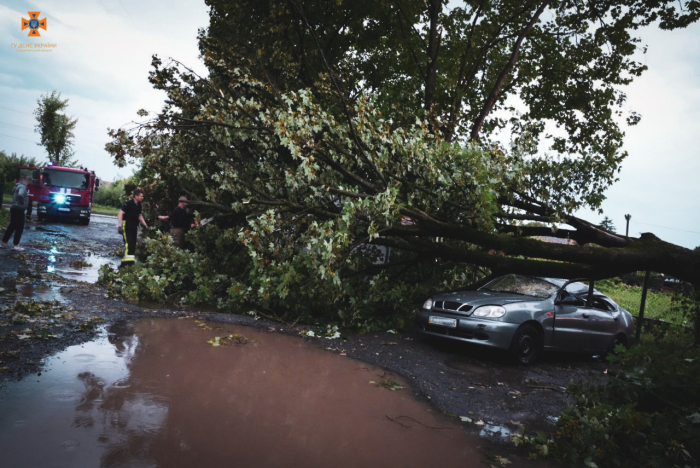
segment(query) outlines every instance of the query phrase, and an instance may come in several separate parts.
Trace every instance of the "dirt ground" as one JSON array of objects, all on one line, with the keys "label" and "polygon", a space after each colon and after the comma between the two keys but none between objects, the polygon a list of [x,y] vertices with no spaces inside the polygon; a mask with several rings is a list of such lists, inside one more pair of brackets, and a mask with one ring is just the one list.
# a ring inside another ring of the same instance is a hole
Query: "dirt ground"
[{"label": "dirt ground", "polygon": [[[302,325],[290,326],[248,316],[206,312],[155,305],[133,305],[109,296],[105,290],[90,283],[96,275],[95,265],[117,262],[115,253],[121,246],[112,218],[94,219],[89,227],[66,224],[31,223],[23,242],[27,248],[24,254],[0,249],[0,392],[3,383],[18,380],[42,371],[42,359],[71,345],[91,340],[98,325],[135,320],[141,317],[172,317],[193,316],[210,321],[244,325],[297,336],[333,353],[360,360],[370,380],[389,379],[394,373],[411,381],[414,394],[445,414],[461,418],[467,430],[485,437],[485,444],[498,450],[509,450],[508,436],[524,426],[528,432],[553,430],[559,413],[569,400],[566,389],[570,382],[605,379],[606,362],[593,356],[545,353],[537,363],[528,367],[512,364],[507,354],[464,343],[425,338],[415,328],[399,333],[387,331],[328,339],[321,330],[315,330],[313,338],[308,335],[309,328]],[[80,268],[80,262],[93,266]]]}]

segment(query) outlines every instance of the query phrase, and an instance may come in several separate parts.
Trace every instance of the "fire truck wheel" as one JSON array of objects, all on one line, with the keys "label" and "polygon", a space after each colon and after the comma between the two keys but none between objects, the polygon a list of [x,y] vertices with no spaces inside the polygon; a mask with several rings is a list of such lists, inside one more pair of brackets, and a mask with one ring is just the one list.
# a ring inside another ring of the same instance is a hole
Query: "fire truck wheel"
[{"label": "fire truck wheel", "polygon": [[88,218],[86,219],[79,219],[79,224],[84,225],[89,225],[90,221],[90,219]]},{"label": "fire truck wheel", "polygon": [[46,218],[46,216],[44,215],[38,214],[37,217],[39,221],[44,221]]}]

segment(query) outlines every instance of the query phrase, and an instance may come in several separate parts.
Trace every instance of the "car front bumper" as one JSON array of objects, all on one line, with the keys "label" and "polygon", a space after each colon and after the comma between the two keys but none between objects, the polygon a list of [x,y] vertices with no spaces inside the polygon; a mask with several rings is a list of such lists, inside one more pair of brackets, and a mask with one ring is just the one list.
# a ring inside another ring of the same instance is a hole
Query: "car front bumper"
[{"label": "car front bumper", "polygon": [[[500,321],[475,317],[468,317],[458,314],[452,314],[422,309],[418,311],[415,321],[421,333],[450,339],[478,344],[503,349],[509,349],[514,335],[519,326],[518,324],[502,322]],[[434,317],[457,320],[455,328],[430,323],[430,317]]]}]

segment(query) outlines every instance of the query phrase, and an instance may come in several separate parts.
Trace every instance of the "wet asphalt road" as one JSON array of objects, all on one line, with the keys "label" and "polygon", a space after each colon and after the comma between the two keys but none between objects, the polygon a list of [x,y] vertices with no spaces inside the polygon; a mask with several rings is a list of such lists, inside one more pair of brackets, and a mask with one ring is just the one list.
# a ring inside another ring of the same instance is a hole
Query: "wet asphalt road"
[{"label": "wet asphalt road", "polygon": [[[606,362],[588,355],[578,355],[545,353],[535,365],[525,367],[512,364],[507,354],[464,343],[427,339],[412,329],[399,334],[384,332],[344,336],[345,339],[303,338],[342,358],[353,357],[366,364],[359,366],[371,381],[379,381],[398,374],[409,381],[416,396],[429,402],[437,410],[455,417],[463,417],[468,431],[496,440],[505,440],[523,424],[529,431],[554,429],[558,414],[570,400],[564,389],[572,382],[605,379]],[[104,290],[93,285],[100,265],[107,263],[118,264],[123,241],[116,231],[116,218],[94,216],[90,225],[34,221],[27,224],[22,244],[27,250],[22,254],[0,250],[0,310],[17,301],[35,300],[46,301],[58,300],[71,308],[74,317],[85,320],[91,317],[99,317],[109,323],[146,317],[174,317],[193,316],[212,321],[245,325],[298,336],[307,327],[300,325],[292,327],[247,316],[205,312],[164,305],[132,305],[108,296]],[[92,337],[86,335],[72,335],[71,339],[42,342],[41,354],[46,355]],[[25,276],[32,271],[40,273],[40,278],[16,278],[17,270],[24,270]],[[13,378],[23,376],[21,365]],[[35,364],[38,355],[27,352]],[[74,262],[88,262],[89,267]]]},{"label": "wet asphalt road", "polygon": [[[7,264],[0,268],[0,280],[13,277],[20,268],[28,269],[33,272],[55,274],[65,278],[94,283],[97,278],[97,272],[102,265],[119,263],[117,255],[122,247],[122,240],[116,229],[116,217],[93,215],[89,225],[84,226],[69,222],[51,221],[38,221],[35,217],[26,222],[20,245],[25,251],[20,253],[11,251],[0,250],[2,262]],[[41,300],[52,300],[48,297],[35,297]]]}]

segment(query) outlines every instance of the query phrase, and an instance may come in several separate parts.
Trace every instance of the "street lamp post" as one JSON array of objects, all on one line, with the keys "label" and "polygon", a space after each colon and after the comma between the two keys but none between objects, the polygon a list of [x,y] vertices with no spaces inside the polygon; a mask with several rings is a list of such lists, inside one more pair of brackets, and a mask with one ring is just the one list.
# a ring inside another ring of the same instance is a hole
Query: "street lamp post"
[{"label": "street lamp post", "polygon": [[625,214],[626,224],[626,237],[629,237],[629,224],[631,217],[631,215],[629,214]]}]

